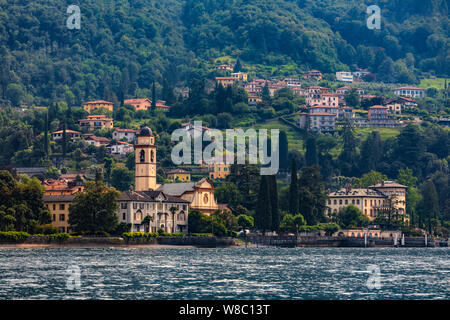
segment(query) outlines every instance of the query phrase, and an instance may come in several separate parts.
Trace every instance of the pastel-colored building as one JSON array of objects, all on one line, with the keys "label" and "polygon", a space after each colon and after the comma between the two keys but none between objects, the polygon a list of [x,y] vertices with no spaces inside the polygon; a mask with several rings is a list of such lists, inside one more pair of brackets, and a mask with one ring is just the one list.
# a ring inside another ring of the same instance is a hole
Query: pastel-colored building
[{"label": "pastel-colored building", "polygon": [[191,177],[190,172],[187,171],[182,169],[172,169],[174,170],[170,170],[167,174],[168,179],[174,181],[179,180],[185,182],[189,182],[191,181]]},{"label": "pastel-colored building", "polygon": [[[167,233],[184,233],[188,232],[188,224],[189,202],[178,197],[170,196],[160,191],[154,191],[150,190],[142,191],[137,191],[129,190],[121,193],[121,197],[118,199],[119,207],[117,214],[119,222],[127,223],[131,224],[131,232],[158,232],[160,229]],[[151,216],[150,223],[144,223],[144,219],[148,216]]]},{"label": "pastel-colored building", "polygon": [[210,168],[209,177],[211,179],[224,179],[228,176],[229,176],[231,172],[230,171],[231,167],[229,164],[221,163],[215,163],[207,166]]},{"label": "pastel-colored building", "polygon": [[70,195],[44,195],[43,198],[44,206],[49,210],[52,217],[52,221],[51,224],[59,230],[57,231],[63,233],[66,232],[71,232],[71,230],[68,222],[69,218],[69,207],[76,195],[72,194]]},{"label": "pastel-colored building", "polygon": [[117,141],[125,140],[128,142],[134,142],[136,138],[137,134],[138,131],[133,129],[128,129],[116,128],[113,133],[112,136],[114,140],[119,140]]},{"label": "pastel-colored building", "polygon": [[238,72],[236,73],[232,73],[231,76],[235,81],[238,81],[247,82],[248,78],[248,74],[243,72]]},{"label": "pastel-colored building", "polygon": [[99,130],[103,129],[107,129],[108,130],[113,128],[113,119],[109,118],[104,115],[88,115],[85,119],[81,119],[78,121],[82,129],[89,131]]},{"label": "pastel-colored building", "polygon": [[[72,130],[66,130],[66,135],[67,139],[72,141],[81,139],[81,132],[76,131]],[[60,131],[52,132],[52,140],[55,141],[60,140],[62,139],[64,134],[63,130],[58,130]]]},{"label": "pastel-colored building", "polygon": [[219,84],[223,86],[223,87],[232,86],[234,84],[235,80],[235,78],[233,77],[216,77],[215,79],[217,84]]},{"label": "pastel-colored building", "polygon": [[350,72],[336,72],[336,77],[337,81],[346,82],[353,82],[354,78],[353,79],[353,74]]},{"label": "pastel-colored building", "polygon": [[84,137],[84,141],[89,145],[92,145],[96,147],[104,146],[108,146],[109,145],[111,141],[108,138],[104,137],[98,137],[93,135],[89,135]]},{"label": "pastel-colored building", "polygon": [[99,109],[105,109],[110,112],[113,112],[113,103],[108,101],[100,100],[96,100],[98,101],[94,101],[84,102],[83,105],[84,110],[85,110],[89,113],[91,113]]},{"label": "pastel-colored building", "polygon": [[412,98],[425,98],[425,89],[416,87],[402,87],[394,89],[394,93],[398,96],[400,96]]},{"label": "pastel-colored building", "polygon": [[151,100],[147,98],[142,98],[144,99],[128,99],[124,100],[124,104],[126,105],[130,105],[134,107],[136,111],[141,110],[148,110],[151,106]]},{"label": "pastel-colored building", "polygon": [[322,73],[318,70],[309,70],[304,76],[305,79],[312,79],[320,81],[322,80]]}]

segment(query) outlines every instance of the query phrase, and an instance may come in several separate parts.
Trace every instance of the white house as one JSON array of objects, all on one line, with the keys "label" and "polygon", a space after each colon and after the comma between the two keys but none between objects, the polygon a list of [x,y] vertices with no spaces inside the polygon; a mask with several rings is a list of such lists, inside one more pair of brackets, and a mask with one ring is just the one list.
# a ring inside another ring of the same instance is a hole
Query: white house
[{"label": "white house", "polygon": [[353,74],[350,72],[336,72],[336,78],[338,81],[347,82],[353,82]]},{"label": "white house", "polygon": [[394,93],[398,96],[400,96],[412,98],[424,98],[425,96],[425,89],[421,88],[413,87],[402,87],[394,89]]},{"label": "white house", "polygon": [[137,131],[132,129],[124,129],[118,128],[114,130],[113,135],[113,139],[116,140],[122,140],[124,139],[129,142],[134,142],[135,138],[136,140]]}]

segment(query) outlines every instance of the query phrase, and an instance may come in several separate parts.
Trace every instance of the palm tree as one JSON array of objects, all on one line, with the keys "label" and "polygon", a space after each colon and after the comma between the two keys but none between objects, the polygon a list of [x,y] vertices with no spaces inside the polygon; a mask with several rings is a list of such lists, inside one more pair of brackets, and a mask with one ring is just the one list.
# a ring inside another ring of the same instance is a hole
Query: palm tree
[{"label": "palm tree", "polygon": [[172,233],[175,233],[175,213],[177,210],[177,208],[173,206],[168,210],[172,213]]},{"label": "palm tree", "polygon": [[150,230],[150,225],[153,220],[153,217],[151,215],[147,215],[142,221],[141,224],[146,225],[147,229],[147,232],[151,231]]},{"label": "palm tree", "polygon": [[164,212],[165,223],[164,224],[164,232],[167,232],[167,219],[168,213]]}]

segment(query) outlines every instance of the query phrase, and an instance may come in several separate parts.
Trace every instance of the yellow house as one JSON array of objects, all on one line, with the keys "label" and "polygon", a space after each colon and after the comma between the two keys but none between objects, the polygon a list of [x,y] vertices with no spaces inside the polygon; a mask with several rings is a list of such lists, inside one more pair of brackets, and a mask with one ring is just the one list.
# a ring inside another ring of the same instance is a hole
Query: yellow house
[{"label": "yellow house", "polygon": [[349,205],[353,205],[357,207],[371,220],[375,220],[379,212],[394,207],[399,214],[404,216],[404,221],[409,221],[409,219],[406,215],[406,186],[390,181],[384,181],[379,184],[363,189],[344,188],[336,192],[329,193],[327,203],[327,214],[330,215],[338,213],[339,209]]},{"label": "yellow house", "polygon": [[111,102],[106,101],[102,100],[98,100],[96,101],[91,101],[83,103],[83,108],[89,113],[91,113],[96,110],[99,109],[103,108],[111,112],[113,112],[113,103]]},{"label": "yellow house", "polygon": [[230,167],[232,167],[228,164],[222,163],[215,163],[209,166],[209,167],[211,171],[209,173],[209,178],[212,179],[225,179],[230,173]]},{"label": "yellow house", "polygon": [[105,129],[112,129],[113,127],[113,120],[112,118],[108,118],[104,115],[89,115],[84,119],[80,119],[79,122],[80,126],[88,131],[91,131]]},{"label": "yellow house", "polygon": [[233,77],[216,77],[216,83],[219,84],[220,84],[224,87],[231,86],[234,84],[235,80],[235,78]]},{"label": "yellow house", "polygon": [[174,181],[178,180],[176,179],[186,182],[190,182],[191,180],[191,176],[189,172],[181,169],[175,169],[168,172],[168,179]]},{"label": "yellow house", "polygon": [[45,207],[49,210],[52,216],[52,225],[58,229],[58,231],[62,233],[71,231],[68,221],[69,219],[69,207],[76,195],[72,194],[73,195],[44,195],[43,199]]},{"label": "yellow house", "polygon": [[368,189],[357,189],[345,188],[335,192],[328,194],[327,207],[328,208],[327,213],[328,215],[337,214],[341,208],[351,205],[353,205],[360,209],[370,220],[374,220],[379,210],[383,209],[386,204],[387,197],[380,192],[375,190]]},{"label": "yellow house", "polygon": [[231,75],[234,80],[237,81],[247,82],[248,78],[248,74],[246,73],[240,72],[236,72],[238,73],[232,73]]}]

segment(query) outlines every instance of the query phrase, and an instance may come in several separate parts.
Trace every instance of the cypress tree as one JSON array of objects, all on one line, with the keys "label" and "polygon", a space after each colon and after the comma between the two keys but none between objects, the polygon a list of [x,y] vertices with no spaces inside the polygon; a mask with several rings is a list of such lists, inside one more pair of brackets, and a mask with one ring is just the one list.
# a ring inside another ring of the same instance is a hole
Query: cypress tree
[{"label": "cypress tree", "polygon": [[432,180],[429,180],[424,184],[422,193],[423,197],[421,202],[419,206],[419,210],[421,219],[420,219],[427,227],[429,232],[432,233],[432,219],[438,219],[440,215],[438,197],[437,193],[436,188]]},{"label": "cypress tree", "polygon": [[236,73],[242,71],[242,65],[239,58],[238,58],[234,66],[233,72],[234,71]]},{"label": "cypress tree", "polygon": [[306,165],[309,166],[314,166],[318,164],[318,154],[317,149],[316,140],[314,136],[309,136],[306,140],[306,151],[305,155]]},{"label": "cypress tree", "polygon": [[267,81],[266,81],[262,91],[262,102],[264,105],[269,106],[271,103],[270,91],[268,85]]},{"label": "cypress tree", "polygon": [[45,115],[45,123],[44,140],[44,151],[46,156],[48,156],[49,152],[48,129],[49,129],[48,122],[49,122],[48,115],[48,109]]},{"label": "cypress tree", "polygon": [[156,91],[155,82],[153,82],[152,89],[152,99],[151,110],[154,111],[156,110]]},{"label": "cypress tree", "polygon": [[289,210],[292,215],[294,215],[298,213],[298,207],[299,203],[298,194],[298,184],[297,167],[296,160],[292,158],[291,173],[291,180],[289,194]]},{"label": "cypress tree", "polygon": [[288,159],[289,150],[288,147],[288,141],[287,136],[285,131],[280,131],[279,141],[280,159],[280,168],[283,169],[287,169],[289,164]]},{"label": "cypress tree", "polygon": [[258,197],[258,201],[256,209],[255,220],[255,224],[257,228],[262,230],[264,234],[266,230],[270,230],[272,227],[272,214],[270,197],[269,192],[269,185],[267,176],[261,176],[260,187]]},{"label": "cypress tree", "polygon": [[276,176],[274,175],[270,175],[272,176],[268,176],[269,181],[270,203],[271,209],[272,231],[278,231],[279,229],[280,224],[279,205],[278,193]]},{"label": "cypress tree", "polygon": [[66,126],[66,122],[64,118],[63,123],[63,129],[62,144],[62,148],[63,158],[66,158],[67,150],[67,139]]}]

